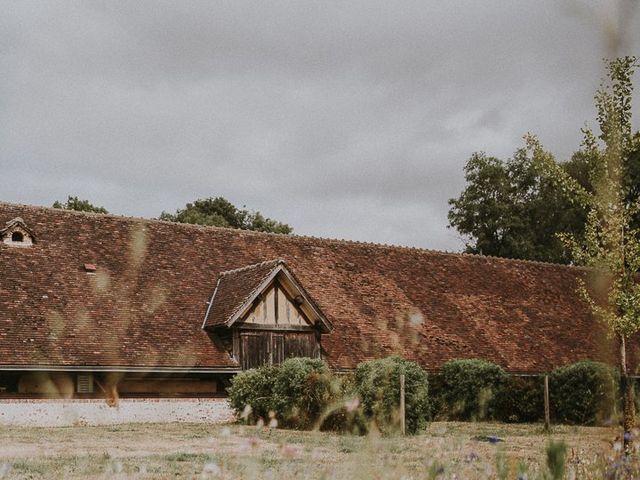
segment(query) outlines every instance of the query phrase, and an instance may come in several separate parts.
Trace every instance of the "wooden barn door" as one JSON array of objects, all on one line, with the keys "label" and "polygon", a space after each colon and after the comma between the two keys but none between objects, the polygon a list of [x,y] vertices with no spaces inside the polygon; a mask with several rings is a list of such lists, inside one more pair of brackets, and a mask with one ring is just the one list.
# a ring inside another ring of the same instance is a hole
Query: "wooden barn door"
[{"label": "wooden barn door", "polygon": [[258,367],[262,365],[270,363],[269,350],[269,337],[263,332],[243,332],[241,335],[241,351],[242,369],[248,369]]},{"label": "wooden barn door", "polygon": [[241,345],[241,363],[243,370],[271,364],[276,365],[282,363],[286,358],[301,357],[320,358],[320,353],[318,341],[314,332],[282,332],[260,331],[244,331],[240,333]]}]

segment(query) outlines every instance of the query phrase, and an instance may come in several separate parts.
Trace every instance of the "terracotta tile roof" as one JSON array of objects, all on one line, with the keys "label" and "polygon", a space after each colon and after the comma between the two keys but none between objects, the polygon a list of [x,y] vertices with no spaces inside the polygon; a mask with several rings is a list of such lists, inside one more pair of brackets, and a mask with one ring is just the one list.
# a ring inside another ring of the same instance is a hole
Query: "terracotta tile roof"
[{"label": "terracotta tile roof", "polygon": [[220,273],[211,302],[211,306],[208,310],[204,323],[205,328],[225,325],[257,291],[260,286],[282,262],[281,260],[272,260]]},{"label": "terracotta tile roof", "polygon": [[[323,354],[335,368],[353,368],[359,361],[398,353],[434,370],[449,359],[463,357],[487,358],[514,372],[537,372],[580,359],[612,360],[616,348],[575,295],[576,279],[586,271],[564,266],[336,240],[268,234],[0,203],[0,225],[19,216],[38,238],[38,243],[28,248],[16,248],[0,243],[0,366],[19,365],[233,368],[239,367],[201,328],[219,273],[275,259],[283,259],[335,328],[322,339]],[[95,274],[85,271],[84,264],[95,264]]]}]

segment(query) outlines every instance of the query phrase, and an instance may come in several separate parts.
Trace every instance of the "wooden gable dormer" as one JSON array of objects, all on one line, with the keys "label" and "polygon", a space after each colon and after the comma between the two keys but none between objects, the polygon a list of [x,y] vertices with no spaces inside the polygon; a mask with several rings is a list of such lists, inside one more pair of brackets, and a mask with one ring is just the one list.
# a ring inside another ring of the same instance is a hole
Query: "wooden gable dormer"
[{"label": "wooden gable dormer", "polygon": [[221,273],[206,313],[203,328],[217,337],[232,356],[245,369],[267,364],[277,364],[290,357],[321,358],[321,334],[331,332],[332,326],[302,286],[288,269],[282,260],[275,260]]}]

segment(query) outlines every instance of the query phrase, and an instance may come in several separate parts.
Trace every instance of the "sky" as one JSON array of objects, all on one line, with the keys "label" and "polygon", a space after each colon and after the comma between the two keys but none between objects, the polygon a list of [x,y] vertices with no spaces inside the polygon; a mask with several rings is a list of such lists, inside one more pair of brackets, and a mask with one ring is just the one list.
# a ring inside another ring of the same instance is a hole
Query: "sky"
[{"label": "sky", "polygon": [[[448,199],[459,195],[464,186],[463,167],[473,152],[480,151],[505,159],[523,144],[522,135],[532,131],[560,159],[567,159],[579,146],[583,125],[595,126],[593,96],[605,73],[603,59],[614,54],[640,54],[640,10],[615,1],[361,1],[125,1],[45,2],[0,0],[0,201],[44,205],[76,195],[117,214],[152,218],[199,198],[222,195],[234,203],[290,224],[297,234],[368,241],[454,251],[462,249],[463,239],[447,225]],[[634,103],[636,129],[640,112],[639,92]]]}]

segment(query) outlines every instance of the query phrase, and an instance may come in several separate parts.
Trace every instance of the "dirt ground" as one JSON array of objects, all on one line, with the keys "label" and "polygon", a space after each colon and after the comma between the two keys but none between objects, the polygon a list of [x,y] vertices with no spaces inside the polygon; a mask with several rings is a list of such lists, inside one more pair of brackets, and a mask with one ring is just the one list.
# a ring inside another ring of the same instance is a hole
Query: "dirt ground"
[{"label": "dirt ground", "polygon": [[411,437],[381,437],[375,434],[364,437],[321,432],[302,432],[234,425],[174,424],[132,424],[108,427],[14,428],[0,429],[0,479],[31,478],[259,478],[289,479],[298,478],[404,478],[498,478],[502,471],[509,478],[542,478],[546,460],[545,449],[550,441],[564,441],[567,446],[567,478],[601,478],[608,464],[615,461],[617,429],[593,427],[555,427],[548,436],[539,425],[514,425],[483,423],[435,422],[423,434]]}]

